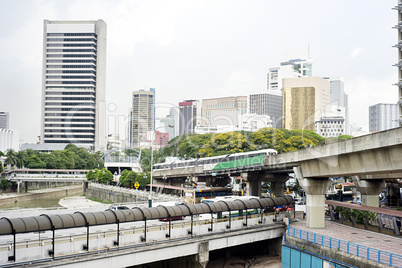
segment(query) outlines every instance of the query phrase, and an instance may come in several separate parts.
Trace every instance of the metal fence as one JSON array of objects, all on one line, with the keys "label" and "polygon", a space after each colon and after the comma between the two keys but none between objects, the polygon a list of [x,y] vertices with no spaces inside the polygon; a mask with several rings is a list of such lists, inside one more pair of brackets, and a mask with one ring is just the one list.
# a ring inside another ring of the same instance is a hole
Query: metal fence
[{"label": "metal fence", "polygon": [[397,267],[402,268],[402,256],[398,254],[388,252],[372,248],[354,243],[323,235],[293,227],[288,226],[287,231],[287,235],[308,241],[319,245],[324,246],[341,251],[360,257],[393,267]]}]

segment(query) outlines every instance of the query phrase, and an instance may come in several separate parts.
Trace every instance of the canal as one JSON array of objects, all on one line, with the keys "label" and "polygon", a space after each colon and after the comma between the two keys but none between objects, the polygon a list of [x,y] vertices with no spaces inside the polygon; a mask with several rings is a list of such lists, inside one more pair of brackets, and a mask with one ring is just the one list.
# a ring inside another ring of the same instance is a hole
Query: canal
[{"label": "canal", "polygon": [[59,201],[64,198],[72,196],[79,196],[82,194],[74,194],[72,195],[62,195],[54,197],[51,197],[19,202],[10,204],[6,204],[2,205],[1,209],[2,211],[7,210],[14,210],[39,208],[48,209],[55,208],[59,208],[63,207],[59,205]]}]

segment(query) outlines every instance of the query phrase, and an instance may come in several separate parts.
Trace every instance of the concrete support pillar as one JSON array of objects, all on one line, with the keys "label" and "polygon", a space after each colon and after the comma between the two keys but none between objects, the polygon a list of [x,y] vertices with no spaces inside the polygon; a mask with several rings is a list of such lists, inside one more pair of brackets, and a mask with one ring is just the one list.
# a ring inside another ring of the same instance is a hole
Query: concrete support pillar
[{"label": "concrete support pillar", "polygon": [[267,252],[269,256],[281,256],[282,242],[283,237],[277,237],[279,238],[275,238],[267,240]]},{"label": "concrete support pillar", "polygon": [[192,184],[195,184],[193,183],[198,184],[199,181],[198,176],[192,176],[190,179]]},{"label": "concrete support pillar", "polygon": [[275,174],[273,178],[270,183],[270,189],[271,197],[275,197],[282,196],[284,195],[285,185],[286,181],[289,179],[289,175],[286,173],[282,174]]},{"label": "concrete support pillar", "polygon": [[260,197],[261,195],[261,186],[262,176],[258,174],[246,173],[241,173],[241,177],[246,181],[246,192],[245,194],[249,196],[256,196]]},{"label": "concrete support pillar", "polygon": [[271,182],[270,185],[270,191],[271,197],[276,197],[283,196],[284,194],[284,188],[285,190],[284,183],[282,182]]},{"label": "concrete support pillar", "polygon": [[83,181],[82,183],[82,187],[83,193],[87,193],[86,192],[88,188],[88,181]]},{"label": "concrete support pillar", "polygon": [[365,179],[365,177],[361,176],[353,176],[352,178],[355,185],[357,189],[361,194],[362,200],[362,205],[377,207],[379,207],[379,195],[386,185],[384,179]]},{"label": "concrete support pillar", "polygon": [[307,210],[306,213],[307,221],[306,226],[310,228],[325,228],[325,194],[329,189],[332,183],[329,178],[304,178],[300,167],[295,167],[294,170],[295,175],[300,185],[307,194],[306,206]]},{"label": "concrete support pillar", "polygon": [[198,251],[199,251],[197,255],[195,256],[195,260],[199,267],[204,268],[207,266],[209,259],[209,241],[204,241],[199,244]]},{"label": "concrete support pillar", "polygon": [[24,182],[24,189],[25,187],[24,192],[27,193],[28,193],[28,182]]},{"label": "concrete support pillar", "polygon": [[17,193],[21,193],[21,181],[17,181]]}]

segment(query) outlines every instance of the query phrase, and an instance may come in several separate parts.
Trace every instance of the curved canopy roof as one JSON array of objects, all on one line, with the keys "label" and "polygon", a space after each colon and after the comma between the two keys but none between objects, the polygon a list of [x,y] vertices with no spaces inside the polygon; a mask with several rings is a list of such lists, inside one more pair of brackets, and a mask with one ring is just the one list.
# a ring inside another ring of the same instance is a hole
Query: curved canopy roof
[{"label": "curved canopy roof", "polygon": [[287,205],[293,203],[292,196],[283,196],[285,197],[268,198],[256,199],[258,198],[242,199],[237,199],[230,201],[219,201],[214,203],[186,204],[175,206],[161,206],[149,208],[140,208],[136,207],[128,210],[110,210],[94,212],[77,212],[70,214],[59,214],[49,215],[43,214],[39,216],[19,218],[8,218],[4,217],[0,219],[0,235],[6,235],[22,233],[73,228],[129,222],[140,221],[180,216],[186,216],[227,211],[261,208],[283,205]]}]

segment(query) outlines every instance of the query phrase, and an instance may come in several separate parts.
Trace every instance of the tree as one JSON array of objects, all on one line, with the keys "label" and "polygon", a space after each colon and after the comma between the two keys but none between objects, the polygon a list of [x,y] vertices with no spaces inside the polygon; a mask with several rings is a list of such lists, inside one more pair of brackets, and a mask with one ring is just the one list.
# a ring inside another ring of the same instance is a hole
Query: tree
[{"label": "tree", "polygon": [[59,168],[57,162],[56,156],[55,154],[43,153],[40,155],[41,160],[46,163],[46,168],[49,169],[57,169]]},{"label": "tree", "polygon": [[111,181],[113,180],[113,175],[110,171],[105,168],[103,168],[97,172],[97,177],[99,182],[106,184]]},{"label": "tree", "polygon": [[93,170],[89,170],[86,175],[87,180],[89,181],[96,180],[98,171],[99,170],[95,169]]},{"label": "tree", "polygon": [[212,139],[208,142],[199,150],[200,156],[205,157],[221,155],[249,151],[255,149],[254,145],[249,143],[245,137],[242,132],[228,132],[226,133],[220,133],[212,137]]},{"label": "tree", "polygon": [[285,152],[289,152],[298,150],[309,147],[309,146],[314,143],[310,140],[301,136],[293,136],[289,138],[280,143],[277,147],[279,153]]},{"label": "tree", "polygon": [[16,157],[16,153],[15,150],[11,149],[8,149],[6,152],[6,157],[5,164],[10,165],[12,166],[10,167],[14,167],[14,165],[15,165],[17,161]]},{"label": "tree", "polygon": [[122,185],[126,187],[130,187],[134,185],[136,181],[137,175],[138,174],[133,171],[127,170],[124,170],[121,175],[119,179],[119,181]]},{"label": "tree", "polygon": [[146,172],[142,172],[144,173],[137,174],[136,179],[136,180],[139,184],[141,188],[145,188],[147,184],[151,183],[150,182],[150,173]]},{"label": "tree", "polygon": [[32,169],[42,169],[46,167],[46,163],[39,158],[39,156],[35,155],[31,155],[27,160],[26,167]]},{"label": "tree", "polygon": [[18,151],[16,154],[16,166],[19,168],[23,168],[27,160],[28,156],[26,152],[24,151]]},{"label": "tree", "polygon": [[6,178],[1,178],[0,182],[0,186],[3,192],[10,186],[10,184]]},{"label": "tree", "polygon": [[286,132],[282,129],[266,128],[262,128],[255,132],[250,134],[250,141],[254,146],[254,147],[258,149],[262,149],[275,148],[285,137]]},{"label": "tree", "polygon": [[51,154],[54,158],[58,169],[74,169],[75,167],[74,156],[74,152],[68,150],[65,150],[61,151],[52,151]]}]

